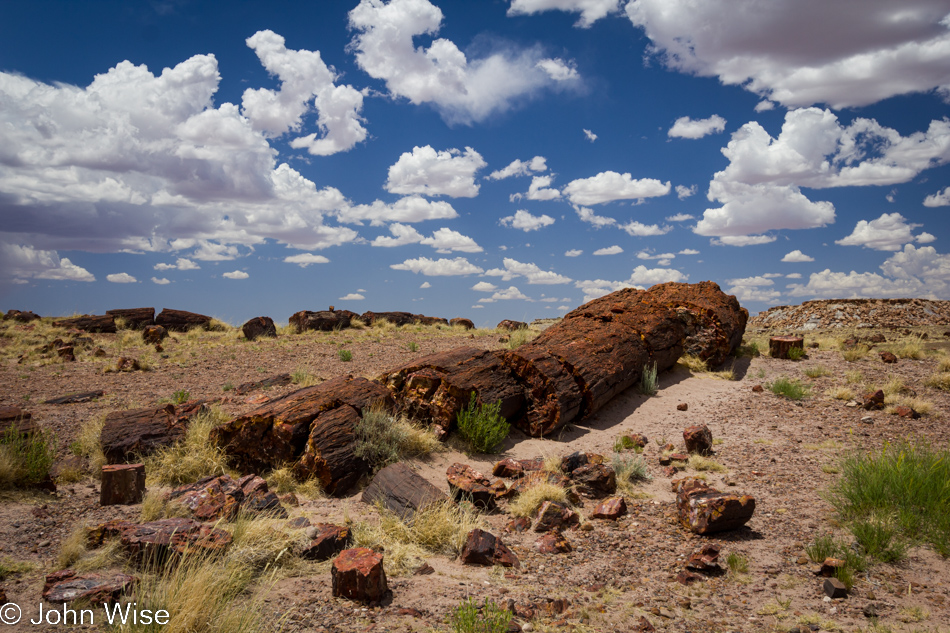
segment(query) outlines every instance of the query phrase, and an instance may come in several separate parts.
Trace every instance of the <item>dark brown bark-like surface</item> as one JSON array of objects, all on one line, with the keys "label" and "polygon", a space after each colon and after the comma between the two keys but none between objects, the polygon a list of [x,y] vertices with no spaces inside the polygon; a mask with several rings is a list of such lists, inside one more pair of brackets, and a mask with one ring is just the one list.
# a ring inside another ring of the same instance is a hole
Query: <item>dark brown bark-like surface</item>
[{"label": "dark brown bark-like surface", "polygon": [[473,391],[479,404],[501,403],[500,414],[511,422],[519,422],[523,414],[525,401],[523,389],[502,361],[503,353],[463,347],[422,357],[387,372],[379,378],[392,392],[399,411],[423,422],[437,424],[447,431],[454,426],[458,412],[468,406]]},{"label": "dark brown bark-like surface", "polygon": [[417,315],[419,323],[423,325],[441,325],[448,326],[450,322],[446,319],[441,317],[433,317],[429,316]]},{"label": "dark brown bark-like surface", "polygon": [[404,520],[410,520],[417,510],[429,505],[447,501],[445,494],[404,463],[398,462],[379,470],[361,496],[361,501],[369,505],[381,504]]},{"label": "dark brown bark-like surface", "polygon": [[161,312],[155,319],[155,324],[163,326],[169,331],[185,332],[195,327],[200,327],[206,329],[210,326],[211,317],[186,311],[165,308]]},{"label": "dark brown bark-like surface", "polygon": [[259,381],[243,383],[237,387],[234,391],[236,395],[243,395],[259,389],[264,389],[283,386],[291,384],[293,380],[291,374],[286,373],[270,377]]},{"label": "dark brown bark-like surface", "polygon": [[419,320],[421,316],[406,312],[393,311],[387,312],[380,312],[366,311],[358,318],[368,325],[378,320],[384,320],[398,326],[409,325],[414,323]]},{"label": "dark brown bark-like surface", "polygon": [[290,317],[289,323],[294,326],[298,334],[308,330],[325,331],[330,331],[348,328],[353,318],[359,318],[357,314],[348,310],[310,311],[298,311]]},{"label": "dark brown bark-like surface", "polygon": [[116,333],[116,328],[114,318],[110,315],[84,315],[84,316],[62,319],[54,321],[53,325],[58,327],[79,329],[88,332],[111,333]]},{"label": "dark brown bark-like surface", "polygon": [[331,495],[341,494],[347,491],[364,475],[369,473],[369,466],[366,461],[356,455],[356,427],[361,418],[359,410],[349,405],[343,405],[318,416],[311,425],[311,430],[304,451],[294,469],[295,475],[301,480],[316,478],[325,492]]},{"label": "dark brown bark-like surface", "polygon": [[200,412],[207,403],[203,401],[193,401],[177,407],[171,404],[158,408],[147,408],[107,413],[100,437],[100,442],[109,465],[127,462],[131,458],[146,456],[160,448],[171,446],[185,435],[190,417]]},{"label": "dark brown bark-like surface", "polygon": [[247,340],[252,341],[260,337],[267,337],[276,338],[277,334],[276,327],[273,321],[270,317],[263,316],[253,318],[246,322],[242,327],[242,332]]},{"label": "dark brown bark-like surface", "polygon": [[522,329],[524,329],[528,327],[527,323],[519,321],[505,319],[497,324],[496,329],[502,329],[512,331]]},{"label": "dark brown bark-like surface", "polygon": [[13,406],[4,406],[0,408],[0,436],[8,432],[12,426],[19,435],[29,435],[36,432],[40,429],[32,419],[32,413]]},{"label": "dark brown bark-like surface", "polygon": [[129,328],[136,329],[140,329],[148,325],[153,325],[155,322],[155,310],[152,306],[147,308],[119,309],[107,310],[105,315],[123,319]]},{"label": "dark brown bark-like surface", "polygon": [[726,359],[741,343],[749,316],[748,311],[740,306],[734,295],[726,295],[715,282],[706,281],[693,284],[670,282],[653,286],[648,292],[657,300],[678,311],[687,327],[687,336],[684,344],[686,353],[698,356],[713,366],[721,365]]},{"label": "dark brown bark-like surface", "polygon": [[769,338],[769,344],[770,356],[774,358],[789,359],[789,350],[793,348],[804,350],[804,341],[802,337],[788,336],[778,336]]},{"label": "dark brown bark-like surface", "polygon": [[145,467],[143,463],[133,464],[104,465],[101,471],[100,506],[117,505],[128,505],[141,503],[145,492]]},{"label": "dark brown bark-like surface", "polygon": [[452,326],[461,326],[467,329],[474,329],[474,323],[470,319],[458,317],[449,320],[449,324]]},{"label": "dark brown bark-like surface", "polygon": [[49,399],[43,402],[43,404],[68,404],[88,402],[104,395],[104,390],[94,390],[96,391],[91,391],[67,395],[57,397]]},{"label": "dark brown bark-like surface", "polygon": [[34,320],[40,319],[41,317],[31,311],[23,311],[11,309],[4,315],[3,320],[12,319],[18,322],[27,323]]},{"label": "dark brown bark-like surface", "polygon": [[[391,408],[392,404],[389,393],[384,387],[367,379],[345,376],[296,391],[262,406],[212,430],[211,440],[226,449],[243,472],[254,472],[296,461],[304,452],[314,432],[318,434],[314,442],[313,465],[303,467],[299,472],[325,472],[318,464],[323,457],[324,441],[330,446],[336,440],[324,439],[319,430],[323,427],[322,416],[342,407],[348,407],[360,414],[364,409],[376,407]],[[332,428],[336,432],[338,425],[327,422],[327,433]],[[331,472],[341,475],[335,466],[327,466]]]}]

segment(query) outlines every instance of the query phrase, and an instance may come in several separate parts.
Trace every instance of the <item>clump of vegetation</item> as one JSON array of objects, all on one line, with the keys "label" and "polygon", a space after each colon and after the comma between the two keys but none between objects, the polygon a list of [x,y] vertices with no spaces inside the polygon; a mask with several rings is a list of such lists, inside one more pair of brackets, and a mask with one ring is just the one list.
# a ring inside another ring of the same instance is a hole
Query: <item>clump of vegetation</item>
[{"label": "clump of vegetation", "polygon": [[738,357],[744,357],[755,358],[761,355],[760,347],[758,341],[751,341],[741,345],[736,350],[735,355]]},{"label": "clump of vegetation", "polygon": [[320,382],[318,378],[304,368],[296,368],[291,374],[291,379],[292,383],[300,387],[307,387],[315,385]]},{"label": "clump of vegetation", "polygon": [[863,373],[857,370],[850,370],[845,372],[845,379],[848,384],[863,384],[865,379]]},{"label": "clump of vegetation", "polygon": [[842,355],[843,359],[848,362],[854,362],[865,358],[869,352],[869,347],[862,344],[860,345],[856,345],[852,348],[843,350]]},{"label": "clump of vegetation", "polygon": [[477,405],[476,393],[472,392],[468,407],[460,412],[457,417],[457,424],[461,437],[468,442],[472,450],[481,453],[492,453],[507,437],[510,431],[510,425],[500,413],[501,401],[490,404]]},{"label": "clump of vegetation", "polygon": [[640,496],[641,492],[636,489],[634,484],[651,479],[646,462],[640,455],[622,454],[616,451],[611,458],[611,464],[615,472],[616,479],[618,490],[630,497]]},{"label": "clump of vegetation", "polygon": [[633,438],[627,435],[620,435],[614,444],[613,449],[615,453],[620,453],[626,450],[633,450],[638,453],[642,453],[643,447],[639,446],[633,439]]},{"label": "clump of vegetation", "polygon": [[172,402],[177,405],[179,405],[189,401],[190,397],[190,393],[186,390],[182,389],[175,392],[172,398]]},{"label": "clump of vegetation", "polygon": [[173,446],[162,449],[145,459],[146,471],[151,482],[162,485],[180,485],[192,483],[205,476],[228,474],[227,455],[223,449],[209,440],[211,429],[226,422],[230,419],[227,413],[215,407],[195,415],[190,421],[185,437]]},{"label": "clump of vegetation", "polygon": [[919,360],[925,358],[926,354],[921,337],[914,337],[910,339],[906,339],[899,344],[892,350],[895,355],[900,358]]},{"label": "clump of vegetation", "polygon": [[352,359],[352,353],[348,350],[342,349],[338,351],[339,359],[343,362],[350,362]]},{"label": "clump of vegetation", "polygon": [[803,384],[797,379],[790,379],[786,377],[780,377],[767,386],[774,394],[788,398],[792,400],[800,400],[807,396],[809,392],[809,387]]},{"label": "clump of vegetation", "polygon": [[292,467],[286,465],[272,470],[264,475],[270,490],[278,494],[293,493],[311,499],[318,499],[326,497],[318,478],[312,478],[302,482],[297,479],[293,472]]},{"label": "clump of vegetation", "polygon": [[925,384],[926,386],[946,391],[950,391],[950,371],[941,371],[931,375],[931,376],[926,379]]},{"label": "clump of vegetation", "polygon": [[713,459],[696,454],[692,454],[689,458],[688,464],[691,469],[702,472],[728,472],[727,468]]},{"label": "clump of vegetation", "polygon": [[840,400],[849,401],[855,399],[855,394],[853,390],[847,387],[842,386],[831,389],[828,393],[828,395],[835,399]]},{"label": "clump of vegetation", "polygon": [[883,533],[893,527],[895,534],[912,541],[929,542],[943,557],[950,557],[950,516],[945,509],[950,506],[950,449],[934,449],[927,441],[922,439],[887,444],[878,452],[850,452],[841,459],[841,476],[828,492],[828,498],[842,518],[852,526],[868,522],[873,526],[858,528],[866,533],[873,530]]},{"label": "clump of vegetation", "polygon": [[726,559],[726,563],[730,573],[734,575],[748,573],[749,569],[749,562],[747,557],[736,552],[730,552]]},{"label": "clump of vegetation", "polygon": [[549,482],[542,481],[526,489],[515,499],[509,503],[508,510],[512,516],[528,518],[532,517],[546,500],[568,505],[567,489]]},{"label": "clump of vegetation", "polygon": [[534,330],[527,328],[521,328],[509,332],[507,342],[505,343],[505,347],[512,350],[516,349],[537,337],[540,333]]},{"label": "clump of vegetation", "polygon": [[798,347],[790,347],[787,353],[790,360],[794,361],[798,361],[807,355],[804,348]]},{"label": "clump of vegetation", "polygon": [[31,564],[23,562],[12,562],[4,560],[0,562],[0,581],[4,581],[8,577],[13,574],[22,573],[30,571],[33,567]]},{"label": "clump of vegetation", "polygon": [[431,431],[411,422],[406,417],[395,417],[380,409],[365,410],[355,430],[356,438],[355,454],[367,461],[375,471],[388,465],[404,459],[424,457],[441,449],[441,444]]},{"label": "clump of vegetation", "polygon": [[414,342],[410,342],[407,347],[410,352],[417,352],[419,348],[418,344]]},{"label": "clump of vegetation", "polygon": [[658,374],[656,361],[652,365],[646,364],[643,368],[641,375],[639,386],[639,390],[641,394],[649,396],[655,395],[658,391]]},{"label": "clump of vegetation", "polygon": [[818,378],[832,375],[832,371],[822,365],[818,365],[818,366],[807,368],[804,371],[805,375],[811,378]]},{"label": "clump of vegetation", "polygon": [[487,598],[483,607],[479,607],[473,598],[469,597],[453,610],[449,620],[453,633],[505,633],[508,629],[512,616],[511,612]]},{"label": "clump of vegetation", "polygon": [[868,570],[869,563],[863,553],[858,549],[851,547],[845,542],[836,540],[829,533],[818,537],[810,544],[805,547],[806,553],[813,562],[822,563],[828,558],[832,558],[844,561],[844,565],[836,568],[834,576],[850,589],[854,584],[855,574]]},{"label": "clump of vegetation", "polygon": [[676,362],[679,364],[684,366],[690,371],[694,373],[704,373],[710,371],[707,362],[698,356],[690,354],[685,354]]},{"label": "clump of vegetation", "polygon": [[101,474],[101,467],[107,463],[105,456],[100,443],[100,436],[105,420],[105,416],[97,416],[82,423],[77,439],[70,444],[69,448],[72,453],[86,459],[87,465],[93,476],[98,478]]},{"label": "clump of vegetation", "polygon": [[22,433],[12,424],[0,438],[0,488],[26,488],[35,486],[49,479],[52,465],[55,458],[56,450],[55,438],[43,431],[38,431],[28,434]]}]

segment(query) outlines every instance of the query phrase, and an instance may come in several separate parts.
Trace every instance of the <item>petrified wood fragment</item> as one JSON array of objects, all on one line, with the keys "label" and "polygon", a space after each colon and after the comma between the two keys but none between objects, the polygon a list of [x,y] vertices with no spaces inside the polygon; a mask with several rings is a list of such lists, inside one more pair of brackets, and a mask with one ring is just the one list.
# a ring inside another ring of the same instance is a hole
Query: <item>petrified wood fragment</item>
[{"label": "petrified wood fragment", "polygon": [[116,333],[116,327],[114,319],[111,315],[83,315],[85,316],[67,318],[58,320],[52,324],[57,327],[73,328],[89,332]]},{"label": "petrified wood fragment", "polygon": [[743,496],[721,492],[709,487],[700,479],[686,479],[678,486],[677,501],[680,522],[687,528],[697,534],[707,534],[734,529],[742,526],[750,520],[755,510],[755,499],[751,496]]},{"label": "petrified wood fragment", "polygon": [[205,329],[209,327],[211,321],[211,317],[186,311],[165,308],[155,319],[155,324],[160,325],[171,331],[185,332],[193,328],[198,327]]},{"label": "petrified wood fragment", "polygon": [[154,308],[149,307],[147,308],[121,309],[107,310],[105,314],[111,316],[115,319],[119,318],[123,319],[128,327],[132,329],[140,329],[148,325],[154,324],[155,314]]},{"label": "petrified wood fragment", "polygon": [[70,394],[49,399],[43,402],[43,404],[68,404],[89,402],[103,396],[105,392],[102,390],[95,390],[86,392]]},{"label": "petrified wood fragment", "polygon": [[348,328],[353,318],[358,318],[357,314],[348,310],[310,311],[298,311],[290,317],[289,323],[294,326],[298,334],[308,330],[325,331],[330,331]]},{"label": "petrified wood fragment", "polygon": [[362,494],[361,501],[370,505],[381,504],[404,520],[410,520],[417,510],[429,505],[448,501],[446,495],[402,462],[397,462],[380,470]]},{"label": "petrified wood fragment", "polygon": [[177,407],[171,404],[158,408],[148,408],[114,412],[107,414],[100,436],[100,441],[108,464],[123,463],[134,457],[143,457],[160,448],[172,445],[185,435],[190,418],[202,411],[207,404],[207,401],[192,401]]},{"label": "petrified wood fragment", "polygon": [[273,321],[270,317],[262,316],[253,318],[246,322],[242,327],[242,332],[247,340],[252,341],[258,338],[265,337],[276,338],[277,334],[276,327]]},{"label": "petrified wood fragment", "polygon": [[71,603],[80,600],[93,606],[114,603],[138,581],[135,577],[121,573],[90,573],[78,575],[72,570],[69,569],[47,574],[42,592],[42,599],[51,603]]},{"label": "petrified wood fragment", "polygon": [[136,464],[103,465],[101,471],[100,506],[117,505],[128,505],[140,503],[144,497],[145,489],[145,464],[140,463]]}]

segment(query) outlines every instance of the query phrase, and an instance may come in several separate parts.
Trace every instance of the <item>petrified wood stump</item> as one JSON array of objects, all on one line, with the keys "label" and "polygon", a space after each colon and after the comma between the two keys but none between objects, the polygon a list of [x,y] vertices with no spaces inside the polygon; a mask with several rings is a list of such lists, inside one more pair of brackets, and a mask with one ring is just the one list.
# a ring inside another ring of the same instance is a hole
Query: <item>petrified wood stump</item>
[{"label": "petrified wood stump", "polygon": [[776,336],[769,339],[770,356],[774,358],[789,359],[789,350],[795,348],[804,350],[804,342],[802,337],[788,336]]},{"label": "petrified wood stump", "polygon": [[140,503],[144,497],[145,489],[145,464],[133,464],[103,465],[101,471],[100,506],[117,505],[128,505]]},{"label": "petrified wood stump", "polygon": [[331,571],[332,583],[332,595],[360,601],[371,602],[381,600],[389,589],[383,567],[383,555],[379,554],[368,548],[354,548],[342,552],[333,563]]},{"label": "petrified wood stump", "polygon": [[252,341],[261,337],[277,338],[277,334],[276,327],[273,321],[270,317],[262,316],[248,320],[242,327],[242,332],[247,340]]}]

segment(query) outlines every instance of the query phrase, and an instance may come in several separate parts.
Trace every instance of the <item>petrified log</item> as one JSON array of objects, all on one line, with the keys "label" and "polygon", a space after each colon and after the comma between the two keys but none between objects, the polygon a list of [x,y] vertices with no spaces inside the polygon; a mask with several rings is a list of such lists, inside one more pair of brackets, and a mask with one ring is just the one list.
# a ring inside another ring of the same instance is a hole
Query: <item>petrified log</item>
[{"label": "petrified log", "polygon": [[395,311],[389,312],[376,312],[368,311],[359,316],[360,320],[369,325],[378,320],[383,321],[387,321],[398,326],[411,325],[420,319],[421,315],[416,315],[411,313]]},{"label": "petrified log", "polygon": [[523,322],[505,319],[498,323],[495,329],[502,329],[510,331],[528,328],[527,323]]},{"label": "petrified log", "polygon": [[741,343],[748,318],[748,310],[740,306],[735,296],[725,294],[715,282],[706,281],[693,284],[670,282],[653,286],[647,291],[656,299],[677,311],[686,326],[687,336],[684,345],[686,353],[698,356],[713,366],[721,365],[726,359]]},{"label": "petrified log", "polygon": [[32,416],[31,412],[21,410],[19,407],[11,406],[0,407],[0,436],[8,432],[12,432],[21,435],[30,435],[39,431],[38,427],[32,420]]},{"label": "petrified log", "polygon": [[145,490],[145,467],[143,463],[133,464],[107,465],[101,467],[100,506],[117,505],[128,505],[141,503]]},{"label": "petrified log", "polygon": [[73,328],[89,332],[116,333],[116,327],[114,319],[111,315],[84,315],[84,316],[61,319],[53,322],[54,327]]},{"label": "petrified log", "polygon": [[679,519],[684,526],[697,534],[707,534],[734,529],[742,526],[751,519],[756,506],[754,497],[720,492],[710,487],[701,480],[689,478],[678,484],[677,500]]},{"label": "petrified log", "polygon": [[434,325],[443,325],[448,326],[449,322],[447,319],[439,317],[434,317],[421,315],[417,315],[418,322],[423,325],[431,326]]},{"label": "petrified log", "polygon": [[140,524],[122,520],[114,520],[88,529],[88,545],[94,548],[102,545],[105,539],[117,536],[128,554],[140,562],[150,562],[164,559],[172,553],[182,553],[188,551],[219,552],[227,548],[232,542],[232,537],[227,531],[187,518],[168,518]]},{"label": "petrified log", "polygon": [[688,453],[697,453],[701,455],[707,455],[712,451],[713,439],[710,429],[704,424],[700,425],[694,425],[686,428],[683,432],[684,442]]},{"label": "petrified log", "polygon": [[345,550],[349,540],[349,531],[348,527],[320,523],[308,530],[309,543],[301,550],[299,555],[306,560],[326,560]]},{"label": "petrified log", "polygon": [[236,395],[243,395],[255,390],[290,385],[293,381],[292,375],[288,373],[277,375],[258,381],[243,383],[234,390]]},{"label": "petrified log", "polygon": [[479,404],[492,404],[501,400],[500,414],[510,422],[518,422],[523,414],[525,400],[523,389],[501,361],[502,353],[463,347],[414,359],[405,365],[388,371],[379,378],[393,393],[399,411],[423,422],[435,424],[448,431],[454,426],[458,412],[468,406],[473,391]]},{"label": "petrified log", "polygon": [[417,510],[429,505],[447,501],[445,494],[402,462],[397,462],[382,469],[378,472],[360,497],[362,502],[370,505],[381,504],[404,520],[410,520]]},{"label": "petrified log", "polygon": [[251,319],[242,326],[242,332],[247,340],[252,341],[261,337],[277,338],[277,334],[276,327],[273,321],[270,317],[263,316]]},{"label": "petrified log", "polygon": [[212,317],[186,311],[164,308],[160,314],[155,319],[155,324],[160,325],[171,331],[185,332],[196,327],[208,329]]},{"label": "petrified log", "polygon": [[31,311],[22,311],[11,309],[4,316],[4,320],[12,319],[18,322],[25,323],[42,318]]},{"label": "petrified log", "polygon": [[388,590],[386,578],[383,566],[383,555],[379,554],[368,548],[354,548],[342,552],[333,563],[331,570],[332,595],[360,601],[373,602],[381,600]]},{"label": "petrified log", "polygon": [[155,322],[155,310],[152,306],[147,308],[119,309],[107,310],[105,315],[123,319],[128,327],[132,329],[140,329]]},{"label": "petrified log", "polygon": [[93,606],[99,606],[117,602],[121,595],[125,594],[137,580],[135,577],[121,573],[89,573],[77,576],[73,570],[67,569],[47,575],[42,592],[42,599],[48,602],[65,604],[80,600]]},{"label": "petrified log", "polygon": [[193,401],[177,407],[171,404],[158,408],[148,408],[114,412],[107,414],[99,439],[108,464],[123,463],[134,457],[143,457],[160,448],[171,446],[185,435],[190,418],[201,411],[207,403],[203,401]]},{"label": "petrified log", "polygon": [[802,337],[788,336],[777,336],[769,338],[769,344],[770,356],[774,358],[789,359],[789,350],[793,348],[804,350],[804,343]]},{"label": "petrified log", "polygon": [[345,310],[336,311],[330,310],[328,311],[300,311],[292,315],[289,320],[290,325],[294,326],[298,334],[308,330],[326,331],[330,331],[349,328],[353,319],[359,317],[356,313]]},{"label": "petrified log", "polygon": [[104,390],[96,390],[94,391],[84,392],[61,396],[49,399],[43,402],[43,404],[68,404],[89,402],[104,395]]},{"label": "petrified log", "polygon": [[449,324],[452,326],[461,326],[467,329],[474,329],[474,323],[470,319],[458,317],[449,320]]},{"label": "petrified log", "polygon": [[382,386],[366,379],[346,376],[336,378],[318,385],[298,390],[262,406],[212,430],[211,440],[224,448],[234,459],[238,468],[245,472],[254,472],[297,461],[294,467],[297,476],[303,478],[318,477],[328,493],[342,492],[366,471],[366,465],[353,454],[355,425],[366,408],[392,408],[390,393]]}]

